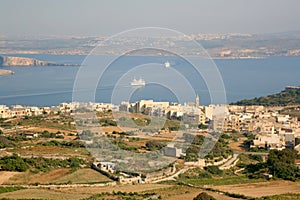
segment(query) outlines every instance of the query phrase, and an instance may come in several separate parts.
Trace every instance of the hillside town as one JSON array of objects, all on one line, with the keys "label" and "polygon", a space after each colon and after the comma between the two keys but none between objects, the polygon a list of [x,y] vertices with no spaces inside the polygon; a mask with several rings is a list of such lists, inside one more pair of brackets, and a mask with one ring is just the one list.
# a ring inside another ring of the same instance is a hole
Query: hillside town
[{"label": "hillside town", "polygon": [[[252,133],[256,135],[252,142],[251,147],[281,150],[285,148],[292,148],[300,151],[300,124],[297,117],[279,113],[284,107],[245,106],[229,105],[212,105],[204,106],[200,105],[199,95],[194,102],[188,102],[183,104],[166,102],[156,102],[152,100],[141,100],[133,103],[123,102],[119,105],[115,105],[107,103],[85,103],[84,107],[90,111],[103,112],[111,111],[114,112],[140,113],[150,117],[163,117],[172,120],[176,120],[182,122],[186,128],[194,129],[196,125],[200,124],[207,125],[207,129],[212,128],[214,119],[213,112],[218,108],[222,106],[226,108],[224,115],[224,120],[222,124],[222,132],[227,133]],[[62,103],[58,106],[46,107],[24,106],[16,105],[8,107],[4,105],[0,105],[0,118],[18,118],[28,116],[37,116],[62,113],[71,115],[83,104],[76,102],[70,103]]]},{"label": "hillside town", "polygon": [[[26,168],[17,169],[9,168],[9,162],[3,161],[0,165],[2,169],[25,171],[29,168],[46,171],[45,175],[62,167],[75,171],[74,176],[82,171],[87,170],[95,177],[100,175],[104,177],[96,180],[109,180],[98,187],[107,187],[123,185],[140,185],[160,183],[166,181],[182,181],[189,183],[189,178],[183,177],[193,177],[202,184],[206,181],[216,180],[225,173],[229,173],[229,178],[245,179],[245,182],[257,180],[266,181],[279,177],[270,168],[263,167],[258,171],[252,171],[253,166],[260,166],[274,157],[269,155],[280,152],[288,155],[290,151],[296,154],[288,156],[294,159],[287,161],[292,163],[286,167],[300,166],[299,161],[294,158],[300,151],[300,125],[297,113],[299,109],[298,105],[286,106],[270,106],[252,105],[248,106],[234,105],[201,105],[200,98],[197,94],[194,101],[181,104],[177,102],[163,102],[151,100],[141,100],[134,102],[122,102],[118,105],[92,102],[87,103],[73,102],[60,104],[56,106],[43,107],[14,105],[10,106],[0,105],[0,162],[4,159],[16,159],[28,163]],[[63,161],[64,165],[40,164],[32,165],[32,159],[44,159],[48,163],[59,163]],[[138,157],[139,153],[159,156],[149,160]],[[198,169],[200,174],[207,173],[205,178],[198,178],[194,175],[188,175]],[[201,152],[206,140],[211,146],[206,153]],[[157,126],[155,119],[163,119],[163,125]],[[112,149],[105,149],[108,140],[113,145]],[[283,179],[294,180],[293,176],[286,175]],[[170,163],[164,162],[165,158],[170,159]],[[122,152],[115,151],[118,147]],[[92,119],[89,114],[95,115]],[[155,125],[150,127],[152,121]],[[295,168],[295,173],[299,169]]]}]

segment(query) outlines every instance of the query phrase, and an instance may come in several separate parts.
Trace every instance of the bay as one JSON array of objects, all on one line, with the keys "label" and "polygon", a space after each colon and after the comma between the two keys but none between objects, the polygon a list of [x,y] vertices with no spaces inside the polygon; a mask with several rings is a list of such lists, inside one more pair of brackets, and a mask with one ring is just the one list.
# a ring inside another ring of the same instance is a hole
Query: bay
[{"label": "bay", "polygon": [[[220,73],[224,83],[228,103],[244,99],[262,96],[279,92],[289,85],[300,85],[300,57],[270,57],[261,59],[218,59],[214,61]],[[1,67],[1,69],[7,69],[16,72],[11,76],[0,76],[0,104],[11,105],[16,104],[38,106],[46,106],[57,105],[62,102],[71,102],[74,83],[77,73],[81,67],[77,66],[46,66],[44,67]],[[137,66],[147,63],[163,63],[167,61],[171,61],[171,67],[177,70],[187,78],[195,89],[195,91],[200,97],[201,104],[207,105],[211,102],[208,90],[204,80],[199,80],[202,78],[195,75],[195,72],[184,59],[177,57],[143,56],[127,56],[117,60],[106,70],[97,87],[96,94],[96,101],[101,102],[111,102],[111,98],[114,87],[118,80],[128,73],[127,80],[129,82],[121,87],[130,87],[130,81],[134,75],[138,78],[143,77],[148,82],[151,76],[137,71],[137,73],[129,73],[133,66]],[[177,101],[176,94],[171,90],[158,84],[150,84],[145,87],[136,89],[130,98],[125,100],[136,101],[140,99],[153,99],[157,101]],[[87,56],[66,55],[29,54],[31,55],[13,55],[16,56],[31,57],[37,59],[59,63],[70,64],[81,64]],[[159,76],[163,79],[173,79],[168,74],[158,70],[153,71],[151,75]],[[108,60],[113,57],[107,56],[96,56],[100,66],[103,60]],[[184,101],[195,101],[191,97],[187,97]],[[178,82],[179,91],[185,88]],[[176,82],[176,79],[170,81]]]}]

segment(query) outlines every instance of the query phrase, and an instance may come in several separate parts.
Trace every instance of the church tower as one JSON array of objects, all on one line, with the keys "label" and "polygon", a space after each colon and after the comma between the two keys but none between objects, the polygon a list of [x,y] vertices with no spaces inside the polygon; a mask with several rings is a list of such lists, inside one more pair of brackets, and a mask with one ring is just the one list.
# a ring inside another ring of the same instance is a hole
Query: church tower
[{"label": "church tower", "polygon": [[198,94],[197,94],[195,102],[195,106],[197,107],[200,106],[200,100]]}]

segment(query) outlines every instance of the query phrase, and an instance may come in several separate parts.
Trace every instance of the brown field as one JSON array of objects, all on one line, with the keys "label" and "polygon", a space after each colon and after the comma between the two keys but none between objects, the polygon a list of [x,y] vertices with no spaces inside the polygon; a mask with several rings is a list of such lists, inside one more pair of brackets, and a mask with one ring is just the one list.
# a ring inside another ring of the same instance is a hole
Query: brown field
[{"label": "brown field", "polygon": [[34,183],[47,184],[51,183],[57,179],[62,177],[66,175],[70,170],[71,169],[56,169],[45,173],[41,173],[35,174],[28,171],[26,172],[21,172],[15,175],[5,182],[3,183],[6,184],[32,184]]},{"label": "brown field", "polygon": [[107,126],[105,127],[101,127],[101,130],[104,132],[109,132],[109,133],[114,131],[119,132],[123,131],[122,130],[122,129],[116,126]]},{"label": "brown field", "polygon": [[103,192],[123,191],[124,192],[142,192],[152,190],[156,191],[157,190],[164,188],[172,187],[172,185],[154,184],[145,184],[141,185],[126,185],[122,186],[118,185],[117,186],[95,187],[85,187],[65,188],[61,188],[51,189],[53,188],[45,189],[28,189],[16,191],[13,192],[0,194],[0,198],[18,199],[20,198],[25,199],[70,199],[74,200],[79,199],[90,197],[91,195],[96,194]]},{"label": "brown field", "polygon": [[20,174],[20,172],[11,172],[4,171],[0,172],[0,184],[3,184],[7,181],[12,177],[18,174]]},{"label": "brown field", "polygon": [[67,200],[72,199],[77,200],[91,196],[90,194],[84,193],[75,193],[77,194],[59,192],[47,189],[26,189],[24,190],[20,190],[12,192],[0,194],[0,198],[19,199],[52,199]]},{"label": "brown field", "polygon": [[87,169],[80,169],[75,172],[66,175],[57,179],[53,180],[52,183],[69,183],[67,182],[76,183],[95,183],[104,182],[108,182],[113,181],[95,170],[86,168]]},{"label": "brown field", "polygon": [[55,128],[39,127],[30,127],[26,129],[22,129],[25,131],[40,132],[47,131],[53,133],[57,133],[59,130],[61,133],[68,134],[76,134],[76,131],[63,130],[61,129]]},{"label": "brown field", "polygon": [[[107,182],[111,181],[110,179],[100,173],[95,171],[96,170],[88,169],[80,169],[72,173],[69,173],[71,169],[67,168],[62,168],[64,169],[55,169],[45,173],[41,173],[35,174],[28,171],[26,172],[13,173],[8,177],[9,173],[10,172],[6,172],[7,176],[6,175],[7,178],[3,178],[3,184],[10,184],[8,185],[14,184],[18,185],[19,184],[32,184],[36,183],[43,184],[52,184],[75,183],[88,183],[103,182]],[[2,178],[2,174],[1,177],[0,182]]]},{"label": "brown field", "polygon": [[[201,190],[196,190],[198,191],[194,191],[187,193],[183,194],[175,195],[168,197],[162,198],[165,200],[174,200],[178,199],[185,200],[193,200],[193,198],[194,198],[200,193],[204,191]],[[215,198],[215,199],[220,200],[236,200],[236,198],[233,198],[223,195],[211,192],[209,192],[205,191],[207,193]]]},{"label": "brown field", "polygon": [[171,200],[178,199],[187,200],[191,200],[199,194],[199,193],[204,192],[205,192],[219,200],[234,200],[234,198],[228,197],[224,195],[213,192],[201,190],[201,189],[194,188],[183,186],[174,186],[170,188],[163,188],[158,190],[152,191],[161,195],[162,197],[162,199]]},{"label": "brown field", "polygon": [[251,197],[258,197],[275,195],[279,194],[292,193],[300,193],[300,182],[280,181],[268,181],[270,182],[257,183],[247,184],[233,185],[219,186],[215,186],[212,188],[217,189],[223,191],[232,193],[241,194]]},{"label": "brown field", "polygon": [[236,142],[232,141],[229,142],[229,146],[232,150],[237,151],[244,151],[246,150],[241,147],[242,146],[244,141],[248,139],[247,138],[243,136],[241,136],[240,138],[239,136],[239,141]]},{"label": "brown field", "polygon": [[[140,185],[123,185],[99,187],[97,186],[86,187],[64,188],[32,189],[28,189],[16,191],[13,192],[0,194],[0,198],[9,198],[16,199],[20,198],[25,199],[73,199],[75,200],[89,197],[94,194],[98,194],[103,192],[107,192],[112,193],[113,191],[132,192],[136,192],[140,193],[145,192],[154,192],[162,196],[162,199],[172,200],[177,199],[191,200],[200,193],[204,190],[183,186],[179,186],[160,184],[142,184]],[[234,200],[234,198],[228,197],[222,194],[206,191],[207,193],[211,195],[217,199],[224,200]],[[114,197],[110,196],[110,199],[114,199]]]},{"label": "brown field", "polygon": [[151,190],[156,191],[163,188],[167,188],[172,187],[172,185],[160,184],[140,184],[136,185],[118,185],[114,186],[96,187],[88,187],[68,188],[64,188],[58,189],[55,191],[60,191],[66,193],[71,193],[73,194],[80,193],[97,194],[103,192],[111,192],[115,191],[130,192],[138,192],[149,191]]},{"label": "brown field", "polygon": [[87,149],[83,148],[65,148],[54,146],[35,146],[31,147],[23,149],[18,148],[7,150],[9,152],[13,153],[17,153],[21,155],[22,156],[43,156],[48,157],[46,156],[53,158],[58,157],[56,158],[63,157],[74,157],[72,156],[81,157],[88,157],[88,153]]},{"label": "brown field", "polygon": [[153,136],[153,139],[160,140],[173,140],[177,134],[177,132],[166,132],[168,133],[164,133]]}]

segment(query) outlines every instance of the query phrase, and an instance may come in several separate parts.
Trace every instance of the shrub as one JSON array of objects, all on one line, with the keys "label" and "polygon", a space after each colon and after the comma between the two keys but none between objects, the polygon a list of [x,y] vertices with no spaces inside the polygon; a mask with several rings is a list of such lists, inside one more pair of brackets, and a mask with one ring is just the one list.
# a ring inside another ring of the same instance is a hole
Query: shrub
[{"label": "shrub", "polygon": [[218,168],[220,167],[213,165],[211,166],[204,167],[205,170],[210,173],[216,175],[222,175],[223,171]]},{"label": "shrub", "polygon": [[159,150],[160,149],[166,146],[167,145],[163,142],[154,140],[149,140],[151,141],[147,141],[146,144],[146,148],[151,151]]},{"label": "shrub", "polygon": [[199,194],[192,200],[217,200],[215,198],[209,195],[205,192],[203,192]]}]

